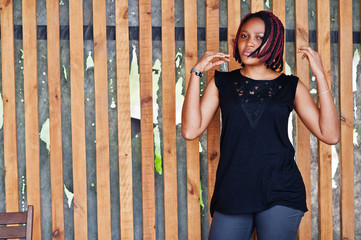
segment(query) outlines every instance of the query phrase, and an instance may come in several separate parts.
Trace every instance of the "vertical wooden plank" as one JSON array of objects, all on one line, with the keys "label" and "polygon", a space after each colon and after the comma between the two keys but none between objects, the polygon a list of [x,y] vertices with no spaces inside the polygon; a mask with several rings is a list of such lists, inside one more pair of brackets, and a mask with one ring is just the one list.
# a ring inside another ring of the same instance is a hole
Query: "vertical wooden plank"
[{"label": "vertical wooden plank", "polygon": [[[297,118],[297,138],[296,155],[297,163],[303,178],[306,189],[306,198],[307,206],[309,211],[305,213],[300,226],[298,234],[300,239],[311,239],[311,212],[310,171],[310,136],[309,132],[302,122],[298,116]],[[308,0],[295,0],[295,44],[296,49],[301,46],[309,46],[308,31]],[[309,87],[309,62],[301,59],[301,55],[297,54],[296,57],[296,73],[300,80],[304,83],[306,87]]]},{"label": "vertical wooden plank", "polygon": [[[199,138],[192,141],[187,141],[187,207],[187,225],[188,231],[187,235],[189,240],[196,240],[201,239],[201,230],[200,207],[200,179],[199,146]],[[192,0],[184,0],[184,17],[185,51],[185,67],[186,89],[188,85],[190,77],[190,69],[196,64],[198,59],[197,34],[197,2]]]},{"label": "vertical wooden plank", "polygon": [[[286,8],[285,4],[285,0],[273,0],[272,3],[272,11],[275,16],[277,16],[284,26],[285,30],[285,34],[284,38],[286,42],[286,33],[285,16],[285,12]],[[286,53],[285,48],[286,44],[284,44],[284,52],[283,57],[284,67],[283,72],[285,72],[285,61]]]},{"label": "vertical wooden plank", "polygon": [[53,238],[58,239],[64,239],[64,219],[63,186],[62,136],[61,111],[60,68],[60,49],[59,26],[59,2],[57,1],[47,0],[46,4],[47,10],[47,36],[48,68],[49,110],[50,134],[50,165],[51,187],[52,213],[52,230]]},{"label": "vertical wooden plank", "polygon": [[175,34],[174,11],[174,0],[161,0],[162,22],[162,86],[163,108],[163,153],[164,159],[163,163],[164,169],[164,204],[165,226],[165,239],[178,239],[178,221],[177,186],[177,167],[176,144],[176,116],[175,93]]},{"label": "vertical wooden plank", "polygon": [[25,120],[25,141],[26,145],[25,149],[26,159],[27,205],[33,205],[36,210],[34,213],[33,222],[33,239],[41,239],[41,224],[40,175],[39,142],[38,98],[37,83],[38,78],[37,73],[37,34],[36,11],[36,0],[22,1],[23,34],[24,78],[24,98]]},{"label": "vertical wooden plank", "polygon": [[69,3],[69,22],[70,54],[70,63],[71,69],[70,73],[71,83],[71,108],[72,140],[73,177],[74,205],[74,239],[88,239],[87,210],[87,192],[86,159],[85,119],[84,92],[84,63],[83,40],[83,8],[82,1],[71,0]]},{"label": "vertical wooden plank", "polygon": [[97,185],[97,212],[98,234],[98,239],[111,239],[111,230],[110,185],[109,152],[109,127],[108,104],[108,90],[107,67],[107,51],[106,28],[106,1],[104,0],[93,1],[94,51],[94,74],[95,96],[95,108],[96,130],[96,151]]},{"label": "vertical wooden plank", "polygon": [[[318,155],[319,159],[318,163],[319,175],[319,188],[318,186],[319,194],[319,210],[319,239],[324,240],[332,239],[333,237],[332,195],[332,160],[331,147],[323,142],[318,141]],[[321,55],[325,72],[329,87],[331,90],[331,57],[330,34],[330,0],[317,0],[316,4],[317,18],[317,50]]]},{"label": "vertical wooden plank", "polygon": [[141,145],[142,167],[142,190],[143,212],[143,239],[156,239],[155,230],[155,202],[154,169],[154,150],[153,127],[153,108],[152,85],[152,35],[151,12],[151,0],[139,0],[139,61],[140,83],[141,113]]},{"label": "vertical wooden plank", "polygon": [[227,35],[227,39],[228,52],[231,56],[230,61],[228,64],[228,71],[231,71],[236,69],[240,67],[240,65],[233,57],[233,53],[234,43],[237,31],[240,24],[241,18],[241,1],[237,0],[229,0],[227,3],[227,13],[228,17],[227,30],[228,28]]},{"label": "vertical wooden plank", "polygon": [[341,128],[340,154],[341,172],[341,194],[340,198],[341,218],[341,239],[354,239],[354,165],[353,142],[353,104],[352,81],[352,55],[353,57],[352,46],[353,42],[352,37],[352,2],[343,0],[339,0],[339,80],[340,102]]},{"label": "vertical wooden plank", "polygon": [[117,75],[117,90],[118,112],[118,121],[119,173],[120,210],[121,230],[121,239],[134,239],[133,220],[133,193],[132,189],[133,185],[132,176],[132,160],[131,137],[131,125],[130,102],[129,64],[129,41],[128,18],[128,1],[116,1],[116,39]]},{"label": "vertical wooden plank", "polygon": [[262,0],[250,0],[250,12],[252,12],[252,13],[260,11],[264,9],[264,1]]},{"label": "vertical wooden plank", "polygon": [[[207,148],[208,170],[208,201],[210,204],[212,195],[213,195],[217,168],[220,154],[220,141],[219,143],[220,135],[220,110],[218,109],[214,117],[207,130]],[[219,50],[219,0],[206,0],[206,47],[207,51],[218,52]],[[212,70],[207,72],[207,84],[214,76],[214,71]],[[211,218],[209,218],[209,224],[211,224]]]},{"label": "vertical wooden plank", "polygon": [[284,26],[285,28],[285,12],[286,8],[285,4],[285,0],[273,0],[272,3],[272,11],[274,15],[278,17]]},{"label": "vertical wooden plank", "polygon": [[5,189],[6,211],[14,212],[19,210],[18,191],[18,177],[17,142],[16,113],[16,104],[15,81],[15,70],[14,47],[14,36],[13,13],[13,1],[8,1],[4,3],[1,12],[1,41],[2,73],[3,113],[4,148],[4,163],[5,173]]}]

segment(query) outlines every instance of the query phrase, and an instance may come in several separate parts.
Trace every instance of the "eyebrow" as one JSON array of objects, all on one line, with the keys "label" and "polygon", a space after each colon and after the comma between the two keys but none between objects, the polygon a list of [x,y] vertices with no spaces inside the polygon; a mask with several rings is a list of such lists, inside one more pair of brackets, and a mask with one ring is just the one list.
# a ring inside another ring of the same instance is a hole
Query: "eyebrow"
[{"label": "eyebrow", "polygon": [[[263,32],[255,32],[255,34],[266,34]],[[242,30],[241,33],[244,32],[249,33],[251,32],[245,31],[247,30]]]}]

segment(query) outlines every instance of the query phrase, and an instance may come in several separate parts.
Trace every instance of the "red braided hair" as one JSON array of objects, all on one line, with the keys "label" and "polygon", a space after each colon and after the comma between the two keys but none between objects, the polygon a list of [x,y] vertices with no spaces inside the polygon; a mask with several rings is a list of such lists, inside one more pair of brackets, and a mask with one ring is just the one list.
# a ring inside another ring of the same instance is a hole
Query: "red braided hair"
[{"label": "red braided hair", "polygon": [[283,62],[284,40],[284,27],[282,23],[273,13],[266,11],[259,11],[259,12],[247,14],[241,21],[240,25],[238,29],[234,43],[233,56],[238,62],[242,64],[238,49],[238,41],[243,24],[252,18],[259,18],[263,20],[265,24],[265,30],[264,37],[260,46],[248,56],[253,57],[262,58],[260,62],[264,63],[266,67],[271,69],[275,71],[283,71]]}]

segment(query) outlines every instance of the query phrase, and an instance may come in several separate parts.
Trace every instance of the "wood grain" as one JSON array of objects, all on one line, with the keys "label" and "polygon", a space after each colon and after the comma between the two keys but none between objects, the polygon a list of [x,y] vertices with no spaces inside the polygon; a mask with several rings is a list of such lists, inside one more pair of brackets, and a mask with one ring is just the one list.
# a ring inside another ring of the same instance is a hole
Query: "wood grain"
[{"label": "wood grain", "polygon": [[176,135],[176,115],[175,92],[175,34],[174,11],[174,1],[170,0],[161,0],[162,22],[162,85],[163,119],[163,151],[164,185],[164,213],[166,221],[165,222],[165,239],[178,239],[178,222],[177,177]]},{"label": "wood grain", "polygon": [[[199,137],[192,141],[187,141],[187,188],[187,219],[188,233],[187,235],[189,240],[197,240],[201,238],[201,229],[200,206],[200,175],[199,142]],[[190,69],[196,64],[198,59],[197,34],[197,5],[196,1],[190,0],[184,0],[184,12],[185,46],[185,70],[186,88],[188,87],[190,76]]]},{"label": "wood grain", "polygon": [[[319,206],[318,210],[319,214],[319,239],[325,240],[333,238],[333,228],[332,195],[332,160],[331,147],[323,142],[318,141],[318,163],[319,171],[318,202]],[[330,33],[330,0],[319,0],[316,2],[317,30],[317,50],[321,55],[325,72],[329,87],[331,90],[331,56]]]},{"label": "wood grain", "polygon": [[352,58],[353,54],[352,49],[353,40],[352,31],[352,3],[348,1],[339,1],[339,10],[338,14],[339,18],[339,80],[340,102],[341,132],[340,149],[341,183],[340,207],[341,209],[341,239],[355,239],[354,194],[354,164],[353,141],[353,103],[352,80]]},{"label": "wood grain", "polygon": [[[216,170],[218,165],[220,153],[220,110],[218,109],[214,117],[207,130],[207,149],[208,171],[208,203],[210,204],[214,189],[215,182],[216,176]],[[219,4],[218,0],[206,0],[206,47],[207,51],[219,52]],[[207,85],[214,77],[214,69],[207,72]],[[209,224],[211,224],[211,218],[209,218]]]},{"label": "wood grain", "polygon": [[15,212],[19,210],[18,170],[17,147],[17,138],[16,134],[17,132],[16,109],[15,70],[14,47],[14,25],[8,23],[13,23],[13,2],[8,0],[7,5],[3,4],[4,8],[1,11],[1,36],[7,36],[1,38],[2,76],[3,111],[3,123],[4,145],[4,151],[5,191],[6,211]]},{"label": "wood grain", "polygon": [[85,116],[84,93],[84,68],[83,23],[83,15],[78,13],[83,13],[83,8],[82,1],[70,0],[69,3],[69,22],[70,54],[70,63],[71,69],[70,73],[71,95],[71,115],[72,137],[72,151],[73,167],[74,215],[74,239],[88,239],[87,208],[87,186],[86,163],[86,150],[85,127]]},{"label": "wood grain", "polygon": [[143,239],[156,239],[155,230],[155,202],[154,169],[154,150],[153,127],[153,107],[152,84],[152,34],[151,11],[151,0],[139,0],[139,61],[140,83],[141,113],[141,145],[142,167],[142,190],[143,212]]},{"label": "wood grain", "polygon": [[285,16],[286,18],[285,10],[286,12],[285,0],[273,0],[272,3],[272,11],[275,16],[277,16],[282,23],[284,27],[285,31],[283,32],[285,33],[284,38],[284,46],[283,63],[284,63],[283,72],[285,72],[285,68],[286,50],[286,33]]},{"label": "wood grain", "polygon": [[227,13],[228,17],[227,28],[228,29],[227,34],[227,38],[228,54],[230,54],[230,61],[228,64],[228,71],[231,71],[240,68],[240,64],[234,59],[233,54],[234,46],[234,42],[236,37],[237,31],[241,21],[241,1],[237,0],[229,0],[227,3]]},{"label": "wood grain", "polygon": [[120,219],[121,239],[134,239],[133,214],[133,192],[132,169],[131,129],[130,100],[129,64],[129,41],[128,18],[128,1],[116,1],[116,38],[117,74],[117,91],[118,113],[118,140],[119,172],[119,181],[120,203]]},{"label": "wood grain", "polygon": [[[303,124],[299,117],[297,117],[297,136],[296,157],[297,163],[303,178],[306,189],[306,200],[307,206],[309,211],[305,213],[300,226],[298,234],[300,239],[311,239],[311,197],[310,166],[310,134],[306,127]],[[295,37],[296,41],[295,44],[296,49],[301,46],[309,46],[308,37],[308,2],[305,0],[295,0]],[[296,73],[300,80],[304,83],[307,88],[309,87],[309,65],[308,61],[301,59],[301,55],[296,55]]]},{"label": "wood grain", "polygon": [[38,116],[39,112],[38,105],[38,77],[36,69],[38,69],[37,62],[37,45],[36,0],[22,1],[23,34],[23,38],[27,41],[23,41],[24,71],[24,100],[25,122],[25,144],[26,166],[32,166],[26,168],[27,196],[27,204],[32,205],[38,210],[34,212],[33,221],[33,239],[41,239],[41,211],[38,211],[41,209],[40,186],[40,168],[39,135],[39,121]]},{"label": "wood grain", "polygon": [[250,0],[250,12],[252,12],[252,13],[260,11],[264,9],[264,1],[262,0]]},{"label": "wood grain", "polygon": [[46,4],[47,12],[47,41],[48,63],[48,80],[49,102],[49,113],[50,135],[50,165],[51,187],[52,219],[52,231],[53,239],[64,239],[64,218],[63,169],[62,142],[62,130],[61,107],[61,95],[60,72],[60,44],[59,21],[59,2],[57,1],[47,0]]},{"label": "wood grain", "polygon": [[96,146],[97,190],[97,208],[98,238],[101,239],[111,239],[111,228],[110,185],[109,152],[109,128],[108,105],[108,90],[107,67],[107,50],[106,27],[106,1],[104,0],[93,1],[94,53],[94,74],[95,96]]}]

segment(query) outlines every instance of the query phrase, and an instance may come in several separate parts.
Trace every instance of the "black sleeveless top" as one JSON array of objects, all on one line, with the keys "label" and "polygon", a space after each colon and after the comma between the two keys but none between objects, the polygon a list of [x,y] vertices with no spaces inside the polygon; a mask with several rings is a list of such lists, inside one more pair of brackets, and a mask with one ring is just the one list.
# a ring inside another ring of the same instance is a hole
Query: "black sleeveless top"
[{"label": "black sleeveless top", "polygon": [[222,130],[220,142],[220,149],[221,153],[216,175],[216,182],[210,208],[211,216],[216,211],[226,214],[243,214],[254,213],[265,210],[275,205],[281,205],[307,212],[305,187],[300,173],[294,159],[295,151],[288,137],[288,120],[293,107],[298,78],[294,76],[289,76],[282,74],[274,80],[254,80],[241,75],[240,69],[230,72],[215,72],[215,83],[219,92],[219,99],[222,116]]}]

